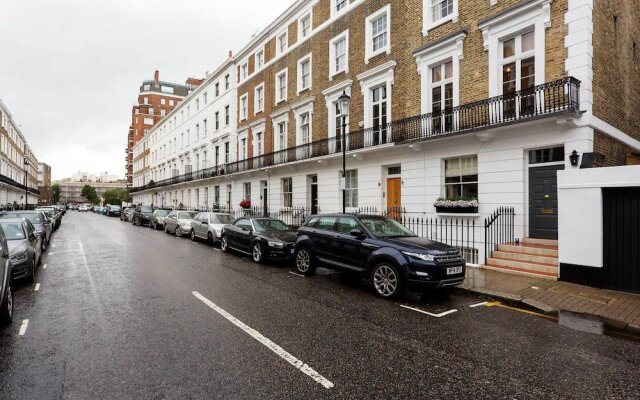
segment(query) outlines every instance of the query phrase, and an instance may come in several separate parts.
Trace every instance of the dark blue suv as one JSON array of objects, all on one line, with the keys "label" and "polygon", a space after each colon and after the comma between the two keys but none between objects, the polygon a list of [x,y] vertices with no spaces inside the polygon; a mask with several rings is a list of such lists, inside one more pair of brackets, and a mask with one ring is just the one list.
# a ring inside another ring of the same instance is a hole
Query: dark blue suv
[{"label": "dark blue suv", "polygon": [[298,230],[295,246],[295,260],[297,272],[306,275],[312,275],[319,264],[329,268],[358,273],[371,280],[378,295],[387,298],[400,296],[407,287],[439,288],[459,285],[464,281],[466,264],[459,249],[445,244],[418,237],[403,225],[392,219],[376,215],[324,214],[310,217]]}]

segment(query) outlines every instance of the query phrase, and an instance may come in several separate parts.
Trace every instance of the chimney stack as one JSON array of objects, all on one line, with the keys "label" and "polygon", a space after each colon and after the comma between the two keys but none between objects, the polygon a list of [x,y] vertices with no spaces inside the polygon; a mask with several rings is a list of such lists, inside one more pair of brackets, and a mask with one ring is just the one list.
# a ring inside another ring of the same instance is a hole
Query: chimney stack
[{"label": "chimney stack", "polygon": [[154,86],[159,86],[159,71],[157,70],[155,70],[154,75]]},{"label": "chimney stack", "polygon": [[230,50],[228,53],[228,58],[231,58],[233,54],[234,53]]}]

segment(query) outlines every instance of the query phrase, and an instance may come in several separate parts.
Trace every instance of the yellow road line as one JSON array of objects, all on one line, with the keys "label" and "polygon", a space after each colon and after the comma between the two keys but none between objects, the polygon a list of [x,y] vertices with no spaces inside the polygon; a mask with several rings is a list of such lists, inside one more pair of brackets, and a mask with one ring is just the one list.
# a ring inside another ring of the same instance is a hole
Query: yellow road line
[{"label": "yellow road line", "polygon": [[505,305],[498,301],[492,301],[494,302],[489,302],[484,306],[489,307],[499,307],[508,309],[527,314],[536,316],[555,321],[557,321],[557,318],[553,316],[540,313],[524,309],[514,307]]}]

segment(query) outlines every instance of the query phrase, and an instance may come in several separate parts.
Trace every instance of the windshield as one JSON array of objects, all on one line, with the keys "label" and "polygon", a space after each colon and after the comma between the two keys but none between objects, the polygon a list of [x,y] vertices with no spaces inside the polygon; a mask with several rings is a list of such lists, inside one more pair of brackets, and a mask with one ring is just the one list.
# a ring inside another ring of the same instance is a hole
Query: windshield
[{"label": "windshield", "polygon": [[258,220],[254,220],[254,225],[257,231],[261,232],[266,231],[288,231],[291,229],[285,223],[279,220],[275,219],[260,219]]},{"label": "windshield", "polygon": [[216,215],[211,215],[211,223],[216,224],[231,224],[233,220],[231,216],[232,215],[224,214],[218,214]]},{"label": "windshield", "polygon": [[140,212],[145,213],[150,213],[154,210],[151,207],[147,206],[142,206]]},{"label": "windshield", "polygon": [[6,214],[9,215],[13,217],[24,218],[28,220],[34,224],[42,224],[42,221],[39,214],[37,213],[22,213],[10,212]]},{"label": "windshield", "polygon": [[2,222],[1,224],[3,231],[4,229],[5,235],[7,240],[21,240],[25,239],[24,231],[21,223],[17,222]]},{"label": "windshield", "polygon": [[51,211],[47,210],[42,210],[42,212],[44,212],[47,217],[52,218],[52,214],[53,215]]},{"label": "windshield", "polygon": [[170,211],[166,210],[157,210],[155,213],[156,216],[160,217],[164,217],[168,215]]},{"label": "windshield", "polygon": [[359,217],[360,221],[364,224],[371,233],[378,237],[399,237],[416,236],[412,231],[393,219],[381,217]]},{"label": "windshield", "polygon": [[117,211],[121,210],[121,207],[119,206],[109,206],[111,210],[113,210]]},{"label": "windshield", "polygon": [[177,215],[177,219],[193,219],[196,214],[196,212],[179,212]]}]

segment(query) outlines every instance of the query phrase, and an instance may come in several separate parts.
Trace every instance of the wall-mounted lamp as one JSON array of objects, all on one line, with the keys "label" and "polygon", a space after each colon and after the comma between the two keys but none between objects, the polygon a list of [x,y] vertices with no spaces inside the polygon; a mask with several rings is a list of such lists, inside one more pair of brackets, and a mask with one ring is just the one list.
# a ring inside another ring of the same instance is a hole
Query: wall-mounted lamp
[{"label": "wall-mounted lamp", "polygon": [[574,167],[578,165],[578,162],[579,156],[576,150],[573,150],[569,157],[571,166],[575,166]]}]

